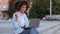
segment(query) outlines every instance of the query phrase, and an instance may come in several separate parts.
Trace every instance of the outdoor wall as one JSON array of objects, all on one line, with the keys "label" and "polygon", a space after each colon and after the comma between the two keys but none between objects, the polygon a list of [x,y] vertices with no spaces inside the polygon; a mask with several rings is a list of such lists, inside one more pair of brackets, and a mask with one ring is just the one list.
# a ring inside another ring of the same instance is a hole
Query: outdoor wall
[{"label": "outdoor wall", "polygon": [[8,10],[9,6],[9,0],[1,0],[0,4],[1,6],[1,10],[3,11],[4,10]]},{"label": "outdoor wall", "polygon": [[[9,0],[0,0],[0,19],[8,19],[9,15],[8,17],[8,13],[9,9],[8,11],[9,7]],[[4,14],[3,12],[4,10]]]}]

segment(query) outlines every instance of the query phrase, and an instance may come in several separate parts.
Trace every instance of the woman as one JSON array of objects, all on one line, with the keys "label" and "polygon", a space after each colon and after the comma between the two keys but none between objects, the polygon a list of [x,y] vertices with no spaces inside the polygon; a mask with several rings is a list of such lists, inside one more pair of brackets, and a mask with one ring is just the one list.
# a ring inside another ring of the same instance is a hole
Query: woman
[{"label": "woman", "polygon": [[29,22],[27,17],[25,13],[24,13],[29,7],[29,3],[25,1],[20,1],[22,2],[19,1],[15,3],[15,9],[19,12],[15,12],[13,15],[13,19],[12,19],[14,31],[14,34],[29,34],[27,30],[27,32],[24,32],[24,28],[28,27],[29,26]]}]

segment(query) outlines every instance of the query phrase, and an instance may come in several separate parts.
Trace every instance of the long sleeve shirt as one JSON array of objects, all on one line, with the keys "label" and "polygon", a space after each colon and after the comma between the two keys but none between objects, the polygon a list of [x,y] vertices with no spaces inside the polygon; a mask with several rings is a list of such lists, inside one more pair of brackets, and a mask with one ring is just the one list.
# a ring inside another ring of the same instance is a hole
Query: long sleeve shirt
[{"label": "long sleeve shirt", "polygon": [[[20,12],[17,12],[16,13],[15,13],[13,14],[12,22],[13,24],[14,34],[18,34],[24,31],[24,28],[21,28],[22,26],[29,27],[29,21],[25,13],[21,14]],[[17,13],[18,14],[18,21],[16,21],[16,17],[15,14]],[[21,19],[24,18],[24,20]],[[23,22],[25,23],[22,23]]]}]

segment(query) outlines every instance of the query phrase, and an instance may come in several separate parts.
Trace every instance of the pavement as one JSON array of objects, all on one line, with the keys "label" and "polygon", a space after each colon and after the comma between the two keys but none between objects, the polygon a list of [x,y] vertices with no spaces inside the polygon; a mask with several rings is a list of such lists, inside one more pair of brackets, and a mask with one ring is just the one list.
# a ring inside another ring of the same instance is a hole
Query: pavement
[{"label": "pavement", "polygon": [[0,20],[0,34],[13,34],[12,25],[11,21],[4,20]]},{"label": "pavement", "polygon": [[[60,34],[60,21],[40,21],[40,24],[38,28],[34,28],[38,31],[39,34]],[[12,26],[12,22],[7,20],[0,20],[0,34],[13,34]]]},{"label": "pavement", "polygon": [[40,21],[40,23],[39,28],[36,28],[39,33],[40,34],[60,34],[60,21]]}]

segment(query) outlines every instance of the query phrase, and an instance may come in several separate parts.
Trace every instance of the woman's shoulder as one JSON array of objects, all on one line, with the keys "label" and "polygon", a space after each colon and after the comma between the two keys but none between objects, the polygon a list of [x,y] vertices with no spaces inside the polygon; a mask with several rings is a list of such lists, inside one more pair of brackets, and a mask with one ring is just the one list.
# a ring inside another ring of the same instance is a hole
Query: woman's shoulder
[{"label": "woman's shoulder", "polygon": [[26,16],[25,12],[24,15]]},{"label": "woman's shoulder", "polygon": [[24,13],[24,16],[27,17],[27,14]]}]

